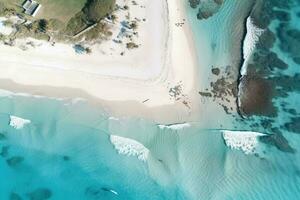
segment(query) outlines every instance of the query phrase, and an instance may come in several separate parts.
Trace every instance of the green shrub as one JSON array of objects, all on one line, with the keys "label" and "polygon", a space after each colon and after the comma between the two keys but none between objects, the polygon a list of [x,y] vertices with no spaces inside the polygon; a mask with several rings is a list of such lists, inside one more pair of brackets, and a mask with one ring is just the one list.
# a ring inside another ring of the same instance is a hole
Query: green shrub
[{"label": "green shrub", "polygon": [[127,49],[131,49],[138,48],[138,45],[133,42],[128,42],[130,43],[126,43],[126,47]]},{"label": "green shrub", "polygon": [[65,32],[65,34],[72,36],[83,30],[83,29],[87,27],[86,18],[85,14],[82,12],[78,12],[74,17],[70,19],[64,32]]},{"label": "green shrub", "polygon": [[48,29],[51,31],[60,31],[64,29],[65,27],[64,23],[57,19],[51,19],[49,20],[48,21]]},{"label": "green shrub", "polygon": [[85,7],[83,10],[89,21],[93,22],[97,22],[99,21],[108,15],[113,12],[115,5],[116,0],[89,0],[85,6]]}]

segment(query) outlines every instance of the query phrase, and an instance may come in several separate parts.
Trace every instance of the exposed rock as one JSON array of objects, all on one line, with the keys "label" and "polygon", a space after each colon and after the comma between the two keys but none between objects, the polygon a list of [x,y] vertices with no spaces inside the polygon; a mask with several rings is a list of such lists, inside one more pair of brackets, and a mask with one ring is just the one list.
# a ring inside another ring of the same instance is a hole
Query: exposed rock
[{"label": "exposed rock", "polygon": [[208,10],[203,10],[199,9],[197,16],[197,19],[202,20],[203,19],[207,19],[212,16],[213,16],[214,13]]},{"label": "exposed rock", "polygon": [[212,70],[211,70],[214,75],[218,76],[220,73],[220,69],[218,68],[212,68]]},{"label": "exposed rock", "polygon": [[199,92],[200,95],[206,97],[212,97],[212,94],[209,92]]},{"label": "exposed rock", "polygon": [[206,1],[200,1],[198,10],[197,17],[199,20],[206,19],[207,19],[217,13],[221,6],[223,2],[222,0],[208,0]]},{"label": "exposed rock", "polygon": [[190,6],[193,8],[197,8],[198,4],[199,6],[200,0],[189,0]]}]

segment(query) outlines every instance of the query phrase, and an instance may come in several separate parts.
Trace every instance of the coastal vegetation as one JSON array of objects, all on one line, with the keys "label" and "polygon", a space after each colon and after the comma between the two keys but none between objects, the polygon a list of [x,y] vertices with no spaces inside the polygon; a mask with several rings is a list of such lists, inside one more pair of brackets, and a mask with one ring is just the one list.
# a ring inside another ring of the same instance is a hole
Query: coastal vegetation
[{"label": "coastal vegetation", "polygon": [[[106,38],[111,35],[108,27],[101,21],[106,17],[111,15],[115,8],[116,0],[79,0],[75,1],[71,0],[38,0],[37,2],[42,5],[41,9],[38,14],[34,17],[24,14],[24,11],[22,7],[24,0],[0,0],[0,16],[6,17],[8,19],[12,16],[16,16],[20,19],[18,23],[13,23],[9,26],[13,27],[16,31],[8,38],[12,39],[29,37],[51,41],[76,42],[84,38],[87,41]],[[5,23],[9,23],[11,21],[6,19]],[[7,37],[1,36],[2,39]]]},{"label": "coastal vegetation", "polygon": [[88,0],[83,10],[87,18],[90,22],[97,22],[105,17],[111,13],[112,13],[115,5],[115,0]]}]

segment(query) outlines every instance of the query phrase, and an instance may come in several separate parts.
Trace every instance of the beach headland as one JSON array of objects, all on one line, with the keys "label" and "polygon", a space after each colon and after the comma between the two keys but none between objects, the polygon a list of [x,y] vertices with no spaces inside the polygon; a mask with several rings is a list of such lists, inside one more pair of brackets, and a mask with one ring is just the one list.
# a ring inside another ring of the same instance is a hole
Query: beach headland
[{"label": "beach headland", "polygon": [[108,112],[116,116],[128,116],[141,117],[161,123],[173,123],[193,120],[198,114],[198,98],[196,84],[197,75],[195,50],[190,29],[185,15],[184,4],[180,1],[163,1],[156,0],[144,2],[144,10],[132,10],[132,15],[144,16],[146,23],[140,24],[138,36],[139,49],[128,50],[122,56],[116,47],[111,54],[99,53],[101,47],[106,48],[109,44],[104,43],[94,47],[93,53],[89,54],[77,55],[69,45],[56,43],[53,47],[50,43],[35,40],[30,38],[17,41],[18,42],[34,42],[36,46],[25,51],[15,47],[1,45],[0,58],[0,72],[1,88],[15,92],[62,98],[82,98],[105,107]]}]

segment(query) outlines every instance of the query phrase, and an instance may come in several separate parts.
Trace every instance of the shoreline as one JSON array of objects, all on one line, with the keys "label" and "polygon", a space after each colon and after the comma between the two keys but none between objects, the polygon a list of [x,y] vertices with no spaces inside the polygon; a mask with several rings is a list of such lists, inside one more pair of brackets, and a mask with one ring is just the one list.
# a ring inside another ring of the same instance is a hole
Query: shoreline
[{"label": "shoreline", "polygon": [[[101,105],[113,115],[128,117],[139,117],[152,120],[158,123],[176,123],[184,121],[191,121],[197,117],[198,106],[195,86],[196,73],[194,73],[196,66],[195,48],[190,37],[192,34],[188,26],[183,3],[177,0],[176,2],[165,0],[163,13],[168,24],[167,32],[161,33],[169,35],[165,38],[166,48],[165,55],[160,62],[160,70],[159,75],[142,80],[119,76],[100,75],[101,69],[97,69],[95,73],[91,73],[67,69],[55,68],[39,66],[39,63],[25,63],[20,60],[14,54],[9,62],[0,60],[6,67],[0,69],[0,77],[1,89],[8,90],[14,92],[58,98],[83,98],[94,104]],[[178,101],[170,96],[170,89],[180,83],[181,87],[184,101],[188,102],[191,106],[184,105],[182,101]],[[182,28],[174,25],[184,18],[186,21]],[[21,54],[18,49],[9,47],[11,52],[13,49],[17,54]],[[117,73],[121,74],[130,67],[125,68]],[[52,60],[49,64],[60,64]],[[148,70],[146,65],[142,70]],[[180,59],[182,55],[186,59]]]}]

